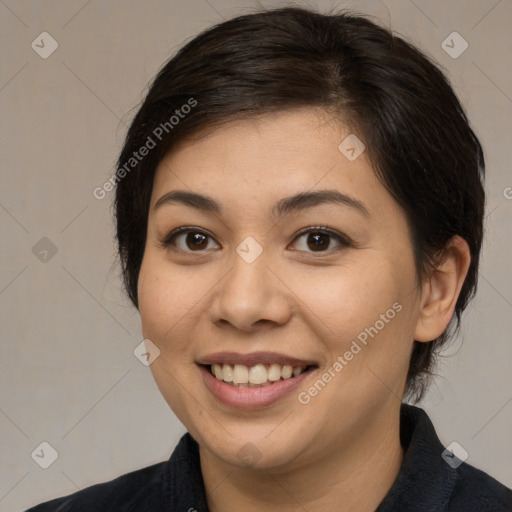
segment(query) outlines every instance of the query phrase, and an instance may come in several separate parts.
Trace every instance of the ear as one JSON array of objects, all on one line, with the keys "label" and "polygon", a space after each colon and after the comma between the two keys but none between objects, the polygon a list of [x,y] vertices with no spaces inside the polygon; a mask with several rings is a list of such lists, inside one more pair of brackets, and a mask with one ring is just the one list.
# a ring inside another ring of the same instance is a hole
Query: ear
[{"label": "ear", "polygon": [[442,259],[422,285],[422,294],[420,304],[420,310],[414,334],[414,339],[420,342],[429,342],[440,336],[448,325],[453,315],[460,292],[468,271],[471,259],[469,247],[466,241],[458,235],[450,239],[443,253]]}]

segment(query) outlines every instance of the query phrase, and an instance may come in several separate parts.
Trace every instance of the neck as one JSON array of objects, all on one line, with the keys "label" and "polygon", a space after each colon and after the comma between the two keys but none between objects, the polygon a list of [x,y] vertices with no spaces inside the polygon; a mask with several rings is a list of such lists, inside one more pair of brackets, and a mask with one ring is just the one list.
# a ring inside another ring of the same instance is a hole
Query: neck
[{"label": "neck", "polygon": [[303,509],[311,512],[325,510],[372,512],[377,508],[397,477],[404,456],[399,437],[399,417],[396,413],[394,418],[384,423],[376,421],[348,443],[342,443],[339,449],[333,449],[332,443],[315,461],[291,467],[254,470],[236,467],[223,461],[210,452],[200,449],[201,465],[210,512],[229,512],[243,510],[247,512],[259,512],[263,510],[278,510],[285,512]]}]

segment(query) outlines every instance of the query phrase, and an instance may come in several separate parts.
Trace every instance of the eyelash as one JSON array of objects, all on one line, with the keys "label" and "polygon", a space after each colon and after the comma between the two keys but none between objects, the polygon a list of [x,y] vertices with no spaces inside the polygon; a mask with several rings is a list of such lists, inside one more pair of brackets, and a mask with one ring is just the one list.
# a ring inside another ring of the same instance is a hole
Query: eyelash
[{"label": "eyelash", "polygon": [[[349,238],[326,226],[315,226],[302,229],[294,235],[293,241],[295,241],[302,236],[309,233],[322,234],[328,235],[336,240],[340,245],[345,247],[353,245]],[[161,241],[161,245],[163,248],[167,248],[173,244],[173,240],[179,235],[185,233],[199,233],[214,240],[214,238],[208,233],[201,229],[196,228],[192,226],[183,226],[176,229],[171,232]],[[314,254],[327,254],[333,251],[333,249],[329,249],[325,251],[304,251]],[[206,250],[204,249],[196,251],[183,251],[187,253],[202,253]]]}]

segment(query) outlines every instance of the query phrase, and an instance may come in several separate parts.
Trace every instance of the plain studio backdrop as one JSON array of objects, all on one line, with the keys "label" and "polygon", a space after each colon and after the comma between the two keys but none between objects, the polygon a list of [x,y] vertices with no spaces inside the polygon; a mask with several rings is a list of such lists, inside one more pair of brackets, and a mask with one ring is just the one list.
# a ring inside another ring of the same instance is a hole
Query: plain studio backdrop
[{"label": "plain studio backdrop", "polygon": [[[0,363],[0,510],[11,512],[167,459],[184,430],[160,395],[149,370],[134,354],[142,339],[138,314],[123,295],[116,265],[110,192],[101,200],[92,195],[112,175],[126,129],[151,80],[166,60],[186,41],[213,24],[263,6],[284,6],[288,3],[221,0],[93,0],[51,1],[1,0],[0,5],[1,58],[0,63],[1,146],[2,160],[0,195],[1,260],[0,265],[1,356]],[[324,12],[336,6],[372,15],[425,51],[444,68],[468,113],[471,122],[484,147],[487,160],[487,203],[486,232],[477,297],[466,311],[459,337],[447,347],[437,380],[421,405],[428,411],[445,446],[455,441],[468,452],[467,461],[512,487],[512,391],[510,366],[512,359],[512,273],[510,267],[512,248],[512,143],[512,76],[510,64],[512,9],[511,0],[385,0],[301,3]]]}]

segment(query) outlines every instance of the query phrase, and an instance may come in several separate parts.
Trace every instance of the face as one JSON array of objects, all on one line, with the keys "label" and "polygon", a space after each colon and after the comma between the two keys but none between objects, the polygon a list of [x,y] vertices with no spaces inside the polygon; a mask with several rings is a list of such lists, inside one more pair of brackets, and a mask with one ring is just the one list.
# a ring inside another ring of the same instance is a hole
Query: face
[{"label": "face", "polygon": [[317,109],[300,109],[230,123],[177,147],[160,163],[155,176],[148,221],[147,241],[139,279],[139,303],[144,337],[157,346],[161,353],[150,366],[156,383],[171,408],[206,453],[232,465],[279,469],[309,463],[340,451],[346,454],[361,440],[381,440],[398,417],[419,309],[419,297],[411,240],[405,214],[376,177],[365,152],[354,160],[352,134],[340,151],[339,146],[351,132]]}]

